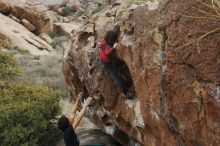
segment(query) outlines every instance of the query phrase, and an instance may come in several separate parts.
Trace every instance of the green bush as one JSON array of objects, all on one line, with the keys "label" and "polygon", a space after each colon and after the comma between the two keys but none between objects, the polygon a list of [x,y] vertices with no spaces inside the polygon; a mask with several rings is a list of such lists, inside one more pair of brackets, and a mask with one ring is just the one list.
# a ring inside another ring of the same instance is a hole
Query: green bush
[{"label": "green bush", "polygon": [[77,9],[72,7],[64,7],[62,10],[62,15],[65,16],[73,14],[77,11]]},{"label": "green bush", "polygon": [[146,3],[148,1],[155,2],[156,1],[160,1],[158,0],[134,0],[134,2],[132,3],[139,5]]},{"label": "green bush", "polygon": [[49,136],[47,132],[52,126],[50,120],[55,118],[59,111],[59,93],[48,88],[34,85],[23,84],[13,83],[6,83],[0,86],[0,132],[0,144],[4,146],[15,145],[17,146],[22,145],[31,145],[29,146],[38,145],[42,142],[38,139],[46,140],[44,138]]},{"label": "green bush", "polygon": [[56,32],[49,32],[48,35],[52,38],[54,38],[58,36]]},{"label": "green bush", "polygon": [[56,39],[54,39],[52,43],[49,44],[55,49],[57,46],[60,46],[62,42],[60,40]]},{"label": "green bush", "polygon": [[21,48],[20,48],[16,46],[17,47],[12,48],[22,54],[29,54],[30,53],[29,50],[28,50]]},{"label": "green bush", "polygon": [[18,76],[22,75],[22,69],[17,62],[13,57],[12,55],[4,52],[0,50],[0,80],[6,79],[10,79],[16,77],[14,76]]},{"label": "green bush", "polygon": [[[55,118],[60,112],[59,101],[60,93],[57,91],[47,88],[48,87],[34,85],[18,83],[16,81],[8,80],[8,78],[1,78],[4,77],[8,77],[10,78],[14,76],[21,75],[21,70],[16,61],[12,56],[0,50],[0,72],[1,76],[0,83],[0,146],[30,146],[47,145],[48,140],[55,132],[54,127],[51,123],[51,120]],[[50,145],[55,145],[54,141],[50,141]]]},{"label": "green bush", "polygon": [[77,16],[82,16],[85,12],[81,10],[78,10],[76,13]]}]

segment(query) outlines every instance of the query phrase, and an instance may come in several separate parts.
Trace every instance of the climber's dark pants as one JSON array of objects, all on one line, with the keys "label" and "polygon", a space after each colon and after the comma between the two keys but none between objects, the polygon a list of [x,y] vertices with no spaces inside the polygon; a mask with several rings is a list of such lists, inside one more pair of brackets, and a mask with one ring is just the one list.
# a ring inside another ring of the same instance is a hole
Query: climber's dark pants
[{"label": "climber's dark pants", "polygon": [[125,94],[126,92],[127,91],[125,86],[120,77],[115,67],[112,63],[104,63],[101,61],[104,66],[104,69],[109,72],[110,72],[110,73],[112,76],[115,82],[116,82],[122,92],[123,91]]}]

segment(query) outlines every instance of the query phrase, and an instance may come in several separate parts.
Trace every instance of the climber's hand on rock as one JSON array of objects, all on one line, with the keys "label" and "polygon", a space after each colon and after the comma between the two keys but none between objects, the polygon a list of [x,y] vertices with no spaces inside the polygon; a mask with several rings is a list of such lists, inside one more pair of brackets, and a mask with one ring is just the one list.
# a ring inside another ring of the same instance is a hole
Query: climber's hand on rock
[{"label": "climber's hand on rock", "polygon": [[115,43],[113,47],[114,48],[118,47],[117,46],[117,43]]},{"label": "climber's hand on rock", "polygon": [[84,100],[83,107],[87,107],[90,103],[92,101],[92,97],[88,97],[88,98]]},{"label": "climber's hand on rock", "polygon": [[119,25],[119,22],[117,22],[113,25],[115,26]]},{"label": "climber's hand on rock", "polygon": [[83,96],[83,92],[80,92],[78,95],[78,96],[77,100],[81,100]]}]

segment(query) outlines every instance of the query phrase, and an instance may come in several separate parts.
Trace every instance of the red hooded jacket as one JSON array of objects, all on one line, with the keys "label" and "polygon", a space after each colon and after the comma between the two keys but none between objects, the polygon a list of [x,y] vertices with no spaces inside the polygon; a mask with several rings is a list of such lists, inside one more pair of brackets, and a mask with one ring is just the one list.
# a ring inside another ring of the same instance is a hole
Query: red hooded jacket
[{"label": "red hooded jacket", "polygon": [[99,57],[104,63],[108,63],[111,62],[112,57],[115,49],[113,49],[115,48],[110,46],[106,43],[105,39],[103,39],[101,45],[99,49],[100,52]]}]

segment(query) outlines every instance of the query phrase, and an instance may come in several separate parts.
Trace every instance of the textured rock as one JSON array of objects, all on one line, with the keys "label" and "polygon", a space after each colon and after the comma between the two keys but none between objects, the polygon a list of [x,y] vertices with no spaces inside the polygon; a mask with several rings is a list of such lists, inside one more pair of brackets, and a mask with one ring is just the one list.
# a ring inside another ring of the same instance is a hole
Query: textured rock
[{"label": "textured rock", "polygon": [[59,9],[65,5],[59,4],[55,4],[53,5],[48,5],[49,9],[58,13],[58,9]]},{"label": "textured rock", "polygon": [[[210,8],[198,1],[184,0],[163,0],[158,7],[157,3],[148,3],[140,6],[132,5],[131,1],[121,6],[116,13],[116,18],[112,17],[106,18],[105,13],[101,14],[95,21],[95,36],[96,44],[99,44],[106,31],[112,28],[115,20],[120,22],[122,31],[117,50],[118,59],[115,64],[121,67],[121,72],[125,70],[131,75],[125,76],[127,83],[133,92],[135,99],[132,101],[126,101],[118,97],[119,92],[116,85],[109,74],[105,72],[97,60],[98,52],[98,45],[91,47],[93,42],[90,38],[94,35],[84,32],[79,34],[68,53],[64,63],[64,71],[66,78],[67,87],[73,96],[82,91],[91,96],[97,97],[98,101],[91,107],[88,116],[91,120],[126,146],[134,146],[136,142],[146,146],[177,146],[216,146],[220,144],[220,127],[219,123],[220,119],[220,66],[219,29],[220,21],[209,19],[198,19],[190,17],[191,15],[201,17],[205,15],[198,9],[215,14],[215,12]],[[210,0],[204,0],[204,2],[210,4]]]},{"label": "textured rock", "polygon": [[18,18],[24,18],[26,19],[35,26],[36,26],[37,29],[37,33],[47,33],[53,30],[53,23],[51,19],[42,15],[38,13],[33,11],[32,9],[28,7],[24,7],[14,6],[11,11],[12,11],[12,14],[16,16]]},{"label": "textured rock", "polygon": [[19,23],[21,23],[21,20],[16,17],[12,15],[10,15],[10,18],[14,20]]},{"label": "textured rock", "polygon": [[33,31],[37,28],[27,20],[26,19],[22,19],[21,22],[25,27],[31,31]]},{"label": "textured rock", "polygon": [[111,5],[113,6],[117,5],[121,5],[123,2],[123,0],[111,0]]},{"label": "textured rock", "polygon": [[54,27],[55,32],[56,32],[60,35],[67,35],[73,31],[77,31],[78,29],[78,31],[82,29],[81,26],[82,28],[81,24],[75,23],[55,23],[54,25],[55,29]]},{"label": "textured rock", "polygon": [[118,7],[115,7],[109,10],[107,10],[106,15],[108,17],[115,17],[116,15],[116,13],[118,9]]},{"label": "textured rock", "polygon": [[10,13],[10,6],[7,2],[6,0],[0,0],[0,12],[4,14],[6,14]]},{"label": "textured rock", "polygon": [[96,19],[95,24],[95,30],[96,30],[99,41],[101,40],[104,35],[106,31],[106,30],[110,30],[113,29],[114,23],[114,17],[106,17],[105,13],[102,13],[98,15],[100,16]]},{"label": "textured rock", "polygon": [[41,38],[49,44],[50,44],[54,41],[53,40],[48,34],[43,33],[38,36]]},{"label": "textured rock", "polygon": [[100,6],[96,3],[90,2],[88,2],[87,7],[85,13],[88,15],[92,15],[92,12],[96,9],[98,8],[96,7]]},{"label": "textured rock", "polygon": [[68,23],[70,20],[66,17],[64,17],[63,20],[64,23]]},{"label": "textured rock", "polygon": [[95,23],[94,20],[89,20],[89,21],[86,27],[86,31],[85,29],[86,32],[94,34],[95,27]]},{"label": "textured rock", "polygon": [[73,7],[79,9],[81,6],[80,0],[69,0],[66,4],[67,7]]}]

